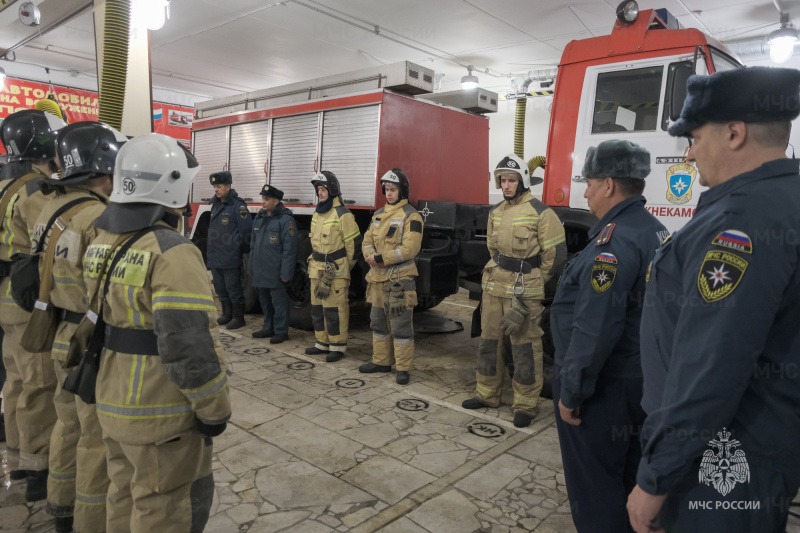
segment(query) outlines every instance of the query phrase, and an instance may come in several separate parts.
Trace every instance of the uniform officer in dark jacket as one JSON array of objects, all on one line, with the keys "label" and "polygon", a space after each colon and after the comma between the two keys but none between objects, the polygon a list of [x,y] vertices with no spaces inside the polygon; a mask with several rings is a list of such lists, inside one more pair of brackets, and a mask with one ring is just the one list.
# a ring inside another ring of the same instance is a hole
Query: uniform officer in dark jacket
[{"label": "uniform officer in dark jacket", "polygon": [[798,160],[785,158],[792,120],[800,114],[800,70],[753,67],[690,78],[680,119],[668,129],[672,136],[687,136],[692,142],[686,159],[697,164],[700,183],[711,188],[700,196],[695,214],[689,223],[662,246],[652,263],[642,315],[641,341],[646,421],[642,429],[643,455],[628,508],[635,531],[709,532],[785,532],[789,505],[800,487],[800,250],[800,180]]},{"label": "uniform officer in dark jacket", "polygon": [[566,481],[574,523],[579,532],[620,533],[630,530],[625,503],[635,483],[636,468],[641,454],[639,430],[645,415],[641,408],[642,382],[639,347],[639,330],[647,267],[667,232],[666,228],[645,209],[645,179],[650,173],[650,153],[630,141],[610,140],[589,149],[580,181],[588,182],[585,193],[590,211],[601,219],[589,231],[589,242],[582,252],[572,260],[563,272],[551,311],[552,334],[556,349],[553,388],[553,397]]},{"label": "uniform officer in dark jacket", "polygon": [[260,301],[264,317],[264,324],[261,330],[251,334],[256,338],[271,337],[270,344],[277,344],[288,340],[289,314],[287,288],[294,275],[298,244],[296,224],[292,212],[281,203],[284,193],[275,187],[265,185],[261,192],[263,209],[256,215],[252,233],[249,270],[253,277],[253,286],[258,288]]},{"label": "uniform officer in dark jacket", "polygon": [[252,228],[252,220],[246,204],[231,187],[232,177],[230,172],[224,171],[210,174],[210,182],[214,186],[215,196],[211,201],[211,217],[208,230],[207,251],[207,266],[212,272],[214,287],[222,305],[222,314],[217,320],[220,325],[227,325],[227,330],[239,329],[245,325],[244,315],[245,299],[242,287],[241,272],[243,261],[243,254],[249,253]]}]

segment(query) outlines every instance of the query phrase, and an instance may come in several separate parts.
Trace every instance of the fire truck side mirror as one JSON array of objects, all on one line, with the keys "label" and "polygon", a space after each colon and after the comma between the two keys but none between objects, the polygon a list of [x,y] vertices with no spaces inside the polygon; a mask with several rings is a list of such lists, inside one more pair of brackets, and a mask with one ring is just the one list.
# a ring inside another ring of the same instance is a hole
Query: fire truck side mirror
[{"label": "fire truck side mirror", "polygon": [[671,70],[669,84],[669,117],[670,121],[675,121],[679,118],[685,100],[687,95],[687,79],[695,73],[690,62],[686,62],[675,65]]}]

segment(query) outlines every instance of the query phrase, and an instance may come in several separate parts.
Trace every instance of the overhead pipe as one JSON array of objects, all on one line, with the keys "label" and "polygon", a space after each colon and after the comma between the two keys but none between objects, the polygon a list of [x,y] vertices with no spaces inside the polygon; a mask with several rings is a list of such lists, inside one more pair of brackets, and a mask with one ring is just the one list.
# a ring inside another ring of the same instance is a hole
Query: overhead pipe
[{"label": "overhead pipe", "polygon": [[99,109],[98,120],[115,128],[121,130],[127,78],[131,11],[131,5],[130,0],[106,0],[105,9],[103,44],[103,57],[102,74],[99,86]]}]

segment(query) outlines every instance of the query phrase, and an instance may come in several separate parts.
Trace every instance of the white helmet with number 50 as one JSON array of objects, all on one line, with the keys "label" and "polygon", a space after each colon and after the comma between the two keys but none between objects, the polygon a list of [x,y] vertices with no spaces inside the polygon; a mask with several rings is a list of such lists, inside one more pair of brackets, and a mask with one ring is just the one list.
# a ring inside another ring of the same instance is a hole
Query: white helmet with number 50
[{"label": "white helmet with number 50", "polygon": [[178,209],[186,205],[192,181],[201,168],[195,157],[178,141],[165,135],[152,133],[133,138],[121,147],[117,158],[113,176],[113,190],[110,197],[110,202],[121,203],[149,203]]}]

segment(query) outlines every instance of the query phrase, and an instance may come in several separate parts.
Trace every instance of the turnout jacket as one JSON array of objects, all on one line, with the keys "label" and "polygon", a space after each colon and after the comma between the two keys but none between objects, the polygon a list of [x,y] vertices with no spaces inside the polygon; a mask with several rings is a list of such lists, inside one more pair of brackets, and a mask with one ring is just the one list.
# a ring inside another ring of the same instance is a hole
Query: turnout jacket
[{"label": "turnout jacket", "polygon": [[221,268],[237,268],[242,266],[242,255],[250,251],[250,237],[252,229],[252,220],[246,204],[238,195],[234,189],[230,189],[229,193],[221,199],[214,196],[210,202],[211,206],[211,214],[208,231],[207,246],[207,265],[208,269]]},{"label": "turnout jacket", "polygon": [[661,246],[653,261],[648,280],[641,326],[641,344],[644,385],[643,407],[648,415],[642,431],[643,453],[637,478],[638,485],[649,494],[665,494],[682,475],[698,476],[696,468],[712,440],[725,428],[739,442],[751,469],[769,467],[771,471],[781,472],[797,484],[800,470],[797,451],[800,446],[800,263],[800,178],[797,160],[779,158],[701,193],[694,217]]},{"label": "turnout jacket", "polygon": [[[335,264],[336,278],[343,279],[350,279],[350,269],[354,263],[355,241],[360,234],[360,231],[351,212],[343,206],[338,197],[333,199],[332,207],[325,213],[315,212],[312,218],[310,236],[312,250],[320,254],[330,254],[341,250],[345,250],[345,256],[330,262]],[[308,259],[308,273],[310,279],[317,279],[320,271],[325,269],[325,262],[316,260],[313,253]]]},{"label": "turnout jacket", "polygon": [[518,259],[532,258],[538,255],[540,266],[524,276],[524,289],[516,288],[523,298],[544,299],[544,285],[551,273],[557,271],[566,260],[566,241],[563,226],[559,218],[551,208],[535,198],[529,191],[525,192],[512,200],[504,200],[495,206],[489,213],[487,228],[487,244],[491,258],[484,269],[482,280],[482,289],[495,297],[511,298],[514,293],[514,287],[518,272],[500,268],[494,258],[495,254]]},{"label": "turnout jacket", "polygon": [[388,204],[376,211],[364,236],[362,251],[364,258],[374,253],[376,262],[385,267],[372,267],[365,278],[368,283],[382,283],[390,279],[395,280],[398,274],[400,279],[413,279],[419,274],[414,259],[420,253],[422,242],[423,222],[420,214],[409,204],[406,198],[393,205]]},{"label": "turnout jacket", "polygon": [[[105,209],[108,198],[79,186],[57,187],[54,195],[47,195],[50,199],[36,220],[32,245],[33,249],[41,238],[47,224],[54,213],[65,204],[80,198],[90,198],[94,200],[69,220],[57,243],[51,243],[49,234],[45,236],[45,248],[52,245],[57,245],[52,272],[52,290],[50,294],[50,303],[55,307],[82,315],[86,314],[89,303],[83,276],[83,261],[86,250],[91,242],[96,238],[98,231],[94,226],[94,221]],[[78,325],[65,321],[60,321],[51,353],[52,359],[66,362],[70,341]],[[40,261],[39,269],[41,274],[43,270],[43,261]]]},{"label": "turnout jacket", "polygon": [[257,214],[253,223],[249,271],[253,277],[252,286],[262,288],[278,288],[286,286],[282,279],[291,281],[294,276],[298,245],[297,227],[291,211],[279,202],[270,215],[264,208]]},{"label": "turnout jacket", "polygon": [[[139,445],[163,442],[196,425],[195,416],[207,424],[219,424],[229,420],[231,409],[223,349],[220,342],[216,308],[200,251],[193,243],[170,228],[146,234],[133,245],[111,274],[111,281],[104,309],[106,337],[97,383],[97,411],[105,435],[121,443]],[[97,238],[91,243],[84,257],[84,277],[89,294],[102,289],[101,266],[112,245],[121,235],[99,230]]]},{"label": "turnout jacket", "polygon": [[[35,221],[45,205],[48,201],[48,197],[43,194],[40,189],[44,179],[50,177],[35,167],[30,173],[20,178],[28,181],[16,193],[9,204],[6,213],[2,214],[3,218],[0,230],[0,261],[9,262],[15,254],[31,254],[31,236],[34,230]],[[31,314],[15,304],[11,294],[10,278],[5,277],[0,284],[0,323],[13,324],[20,324],[26,322]],[[10,180],[0,181],[0,191],[10,184]]]},{"label": "turnout jacket", "polygon": [[634,196],[616,205],[588,231],[589,241],[585,248],[565,266],[551,309],[551,327],[556,350],[555,360],[561,367],[561,401],[567,408],[576,408],[594,393],[596,380],[599,375],[615,378],[641,378],[639,332],[647,269],[657,249],[668,234],[666,229],[645,207],[645,196]]}]

